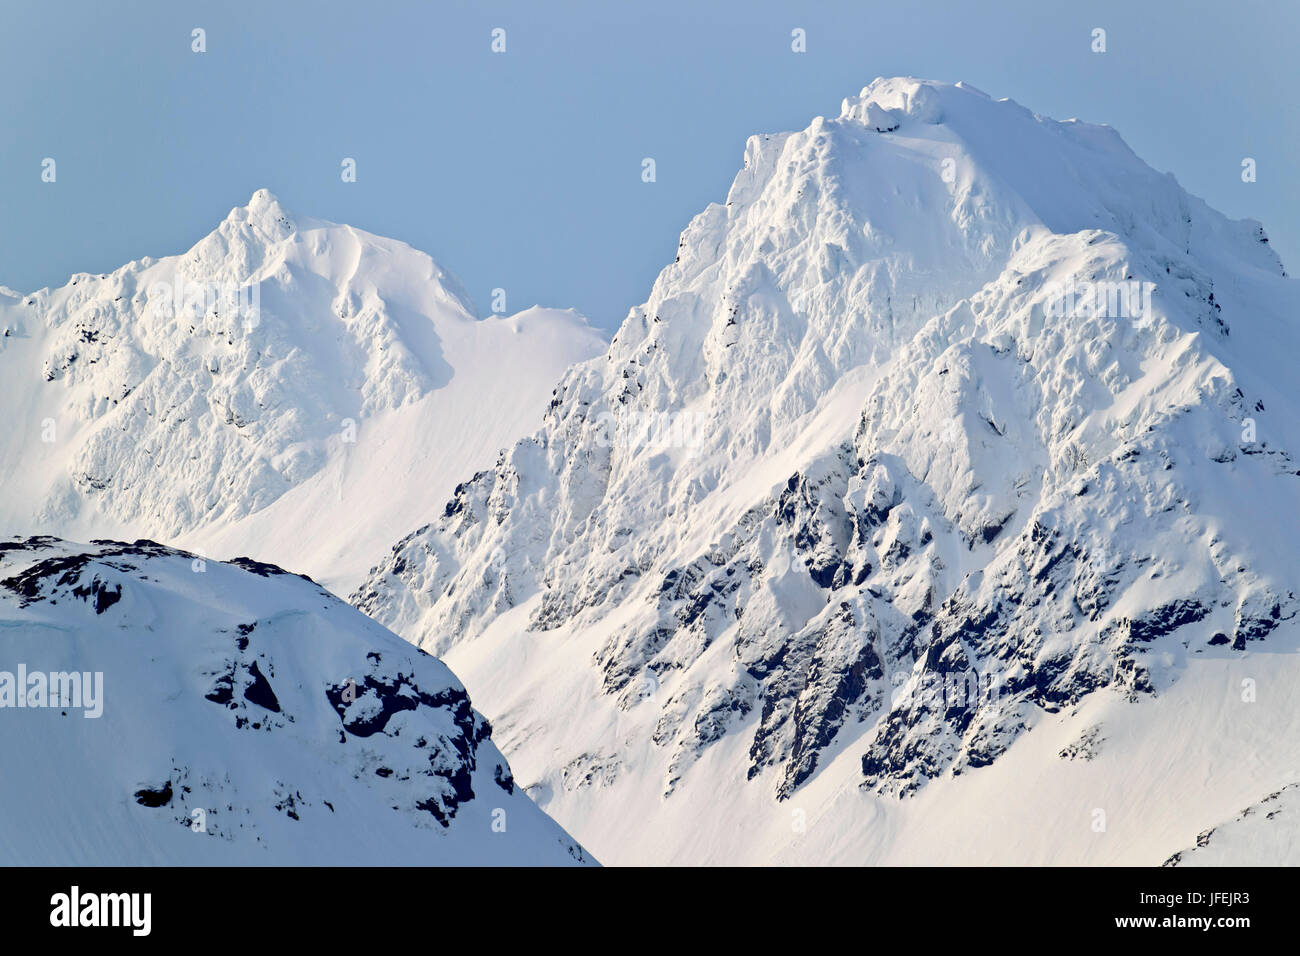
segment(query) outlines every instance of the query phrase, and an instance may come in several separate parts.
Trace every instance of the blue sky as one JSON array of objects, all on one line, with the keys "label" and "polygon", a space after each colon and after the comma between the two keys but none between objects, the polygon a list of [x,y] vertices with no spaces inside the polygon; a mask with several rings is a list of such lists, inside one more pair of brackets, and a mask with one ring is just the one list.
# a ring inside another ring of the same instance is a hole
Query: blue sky
[{"label": "blue sky", "polygon": [[[408,241],[460,277],[483,313],[495,288],[505,288],[509,312],[534,304],[576,307],[600,327],[614,328],[674,256],[680,230],[708,201],[722,201],[751,133],[802,128],[878,75],[904,74],[969,83],[1048,115],[1111,123],[1144,159],[1229,215],[1260,218],[1290,273],[1300,272],[1300,110],[1296,109],[1300,4],[1289,2],[943,2],[604,2],[234,2],[10,3],[0,15],[0,280],[20,292],[64,283],[72,272],[104,272],[140,256],[181,253],[263,185],[292,212],[343,222]],[[1240,181],[1244,156],[1257,160],[1258,182]],[[357,182],[340,181],[342,158],[356,158]],[[1089,50],[1094,27],[1107,30],[1107,53]],[[489,50],[494,27],[506,29],[506,54]],[[657,182],[641,182],[642,158],[656,159]],[[57,160],[57,182],[41,182],[43,158]],[[806,30],[807,53],[791,53],[790,33]],[[207,53],[191,52],[193,28],[206,30]]]}]

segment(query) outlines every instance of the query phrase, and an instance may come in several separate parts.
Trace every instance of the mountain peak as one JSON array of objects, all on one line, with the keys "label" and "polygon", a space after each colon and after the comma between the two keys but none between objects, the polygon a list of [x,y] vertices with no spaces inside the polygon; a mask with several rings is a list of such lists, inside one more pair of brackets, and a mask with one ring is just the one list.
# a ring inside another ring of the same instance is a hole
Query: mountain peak
[{"label": "mountain peak", "polygon": [[[1228,219],[1185,191],[1172,175],[1155,170],[1138,157],[1113,127],[1071,119],[1059,121],[970,86],[908,77],[877,77],[856,95],[844,98],[838,118],[817,117],[806,130],[749,137],[743,166],[727,198],[729,232],[743,222],[749,227],[739,246],[759,250],[767,262],[789,263],[792,243],[834,244],[853,266],[899,257],[909,266],[950,273],[954,259],[976,265],[975,274],[984,280],[1014,252],[1025,230],[1066,234],[1094,231],[1111,234],[1139,253],[1165,258],[1231,258],[1278,276],[1284,272],[1258,221]],[[712,231],[701,242],[702,249],[718,248]]]},{"label": "mountain peak", "polygon": [[[1280,356],[1295,354],[1294,296],[1257,223],[1231,221],[1140,160],[1112,128],[1052,119],[969,87],[901,77],[878,79],[802,131],[752,136],[727,199],[695,216],[645,303],[631,310],[604,360],[575,367],[555,391],[542,430],[460,485],[440,515],[399,543],[353,598],[361,608],[424,648],[447,653],[470,685],[489,687],[488,710],[511,715],[516,757],[548,809],[609,860],[808,859],[812,841],[841,861],[909,859],[931,839],[936,806],[967,806],[967,783],[1021,796],[1026,747],[1042,747],[1042,774],[1131,731],[1129,700],[1201,694],[1194,662],[1244,653],[1254,641],[1292,640],[1300,609],[1286,556],[1295,532],[1295,403]],[[796,848],[763,795],[790,801],[820,823]],[[913,816],[892,797],[927,787],[930,815]],[[1124,805],[1161,820],[1147,792],[1128,789]],[[645,842],[625,839],[627,814],[651,821]],[[1093,833],[1081,826],[1067,853],[1094,853]],[[1188,766],[1179,786],[1196,788],[1207,771]],[[1022,819],[1009,814],[1003,839],[1020,840]],[[1063,827],[1043,827],[1043,845],[1060,845]],[[1251,515],[1232,504],[1247,499],[1270,502]],[[1063,801],[1042,794],[1045,821]],[[1061,294],[1075,284],[1106,295]]]},{"label": "mountain peak", "polygon": [[228,239],[240,233],[246,240],[250,234],[266,242],[282,241],[298,228],[294,220],[271,191],[265,188],[259,188],[251,196],[247,204],[233,208],[215,232]]},{"label": "mountain peak", "polygon": [[[269,190],[260,188],[183,254],[130,262],[107,276],[74,276],[64,287],[27,296],[0,293],[0,371],[17,407],[58,434],[40,468],[16,466],[31,459],[33,434],[15,431],[0,442],[4,476],[0,523],[11,529],[175,538],[189,534],[189,547],[216,548],[214,541],[317,572],[361,576],[369,565],[365,536],[376,551],[445,499],[464,467],[489,465],[498,450],[527,432],[563,369],[600,351],[604,340],[577,317],[543,310],[508,322],[480,323],[462,283],[427,254],[402,242],[349,226],[289,213]],[[335,523],[303,521],[301,514],[327,509],[347,492],[376,504],[359,510],[347,536],[335,535]],[[493,415],[471,432],[462,428],[485,394],[494,395]],[[441,466],[427,462],[427,441],[444,446]],[[303,526],[314,526],[322,536],[307,546]],[[386,449],[383,455],[354,455],[357,446]],[[326,553],[338,558],[327,569],[314,562]],[[275,515],[298,530],[284,535]]]},{"label": "mountain peak", "polygon": [[912,119],[926,123],[939,123],[943,116],[939,88],[968,91],[951,85],[908,77],[877,77],[855,97],[846,97],[842,102],[841,119],[855,119],[882,132],[899,126],[904,119]]},{"label": "mountain peak", "polygon": [[264,187],[255,191],[251,196],[248,203],[243,207],[249,217],[257,217],[290,218],[275,195],[268,189]]}]

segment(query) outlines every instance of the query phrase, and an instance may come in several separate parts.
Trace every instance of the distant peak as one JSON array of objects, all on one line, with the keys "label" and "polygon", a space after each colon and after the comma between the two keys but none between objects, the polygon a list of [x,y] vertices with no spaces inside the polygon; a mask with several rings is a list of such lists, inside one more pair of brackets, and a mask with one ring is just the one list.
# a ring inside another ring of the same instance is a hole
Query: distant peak
[{"label": "distant peak", "polygon": [[274,240],[284,239],[296,229],[294,221],[275,196],[268,188],[258,188],[251,196],[247,204],[233,208],[223,224],[237,226],[246,224],[256,232]]},{"label": "distant peak", "polygon": [[252,211],[260,211],[272,208],[281,209],[278,199],[268,188],[259,188],[251,196],[246,208]]},{"label": "distant peak", "polygon": [[951,85],[907,77],[878,77],[869,84],[855,97],[847,97],[842,101],[841,118],[854,120],[883,131],[897,128],[907,118],[930,124],[941,122],[943,114],[939,88],[957,89]]}]

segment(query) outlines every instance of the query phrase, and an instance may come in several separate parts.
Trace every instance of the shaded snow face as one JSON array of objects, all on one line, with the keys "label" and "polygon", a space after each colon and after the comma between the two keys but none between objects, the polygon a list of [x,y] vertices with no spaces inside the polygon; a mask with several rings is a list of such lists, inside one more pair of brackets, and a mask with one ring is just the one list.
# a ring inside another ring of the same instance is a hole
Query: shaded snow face
[{"label": "shaded snow face", "polygon": [[[494,711],[511,714],[511,733],[553,811],[594,829],[613,830],[583,789],[623,782],[633,792],[666,795],[749,783],[785,800],[839,754],[855,754],[841,786],[912,793],[937,778],[987,766],[1039,719],[1101,690],[1141,697],[1176,679],[1187,654],[1243,654],[1296,618],[1291,549],[1297,528],[1296,406],[1282,354],[1295,354],[1294,292],[1257,223],[1229,221],[1141,162],[1109,128],[1049,120],[965,87],[881,79],[803,132],[752,137],[725,205],[712,205],[683,232],[677,257],[618,332],[605,359],[573,370],[558,389],[541,430],[459,487],[440,515],[395,546],[352,601],[408,638],[463,661],[471,680],[491,675]],[[690,415],[690,448],[638,441],[615,423]],[[554,721],[567,699],[599,694],[586,720]],[[1137,288],[1139,309],[1110,310],[1107,288]],[[954,679],[979,692],[936,697],[932,689]]]},{"label": "shaded snow face", "polygon": [[0,670],[45,673],[89,672],[99,676],[96,720],[47,699],[42,707],[2,708],[8,772],[0,789],[6,823],[0,836],[0,854],[12,863],[74,865],[169,863],[551,864],[585,862],[590,859],[516,787],[509,766],[490,740],[491,729],[448,668],[362,616],[306,579],[256,561],[211,562],[146,541],[74,545],[51,537],[0,543]]}]

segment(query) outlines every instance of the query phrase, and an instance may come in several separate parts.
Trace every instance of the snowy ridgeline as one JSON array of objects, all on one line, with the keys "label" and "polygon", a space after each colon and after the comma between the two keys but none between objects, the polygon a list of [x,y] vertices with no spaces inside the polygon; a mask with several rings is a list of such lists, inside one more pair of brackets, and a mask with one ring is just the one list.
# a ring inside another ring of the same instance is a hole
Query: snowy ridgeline
[{"label": "snowy ridgeline", "polygon": [[507,763],[490,738],[491,729],[451,671],[304,578],[250,559],[214,563],[146,541],[81,545],[46,537],[0,543],[0,712],[6,771],[0,784],[0,865],[260,864],[576,864],[594,861],[516,786]]},{"label": "snowy ridgeline", "polygon": [[[458,487],[452,500],[396,546],[351,599],[367,613],[450,662],[496,719],[503,744],[540,804],[607,862],[984,860],[1159,863],[1202,831],[1271,791],[1294,762],[1252,766],[1253,702],[1223,676],[1241,664],[1250,683],[1294,660],[1300,484],[1294,457],[1300,422],[1290,362],[1300,352],[1295,291],[1258,223],[1230,221],[1139,160],[1111,128],[1050,120],[966,86],[881,79],[802,132],[752,137],[728,197],[693,219],[645,304],[630,311],[605,357],[566,374],[539,429]],[[1196,725],[1188,710],[1218,715],[1206,735],[1178,741],[1185,759],[1156,773],[1128,746],[1140,721],[1152,739]],[[968,829],[940,843],[936,821],[956,819]]]}]

